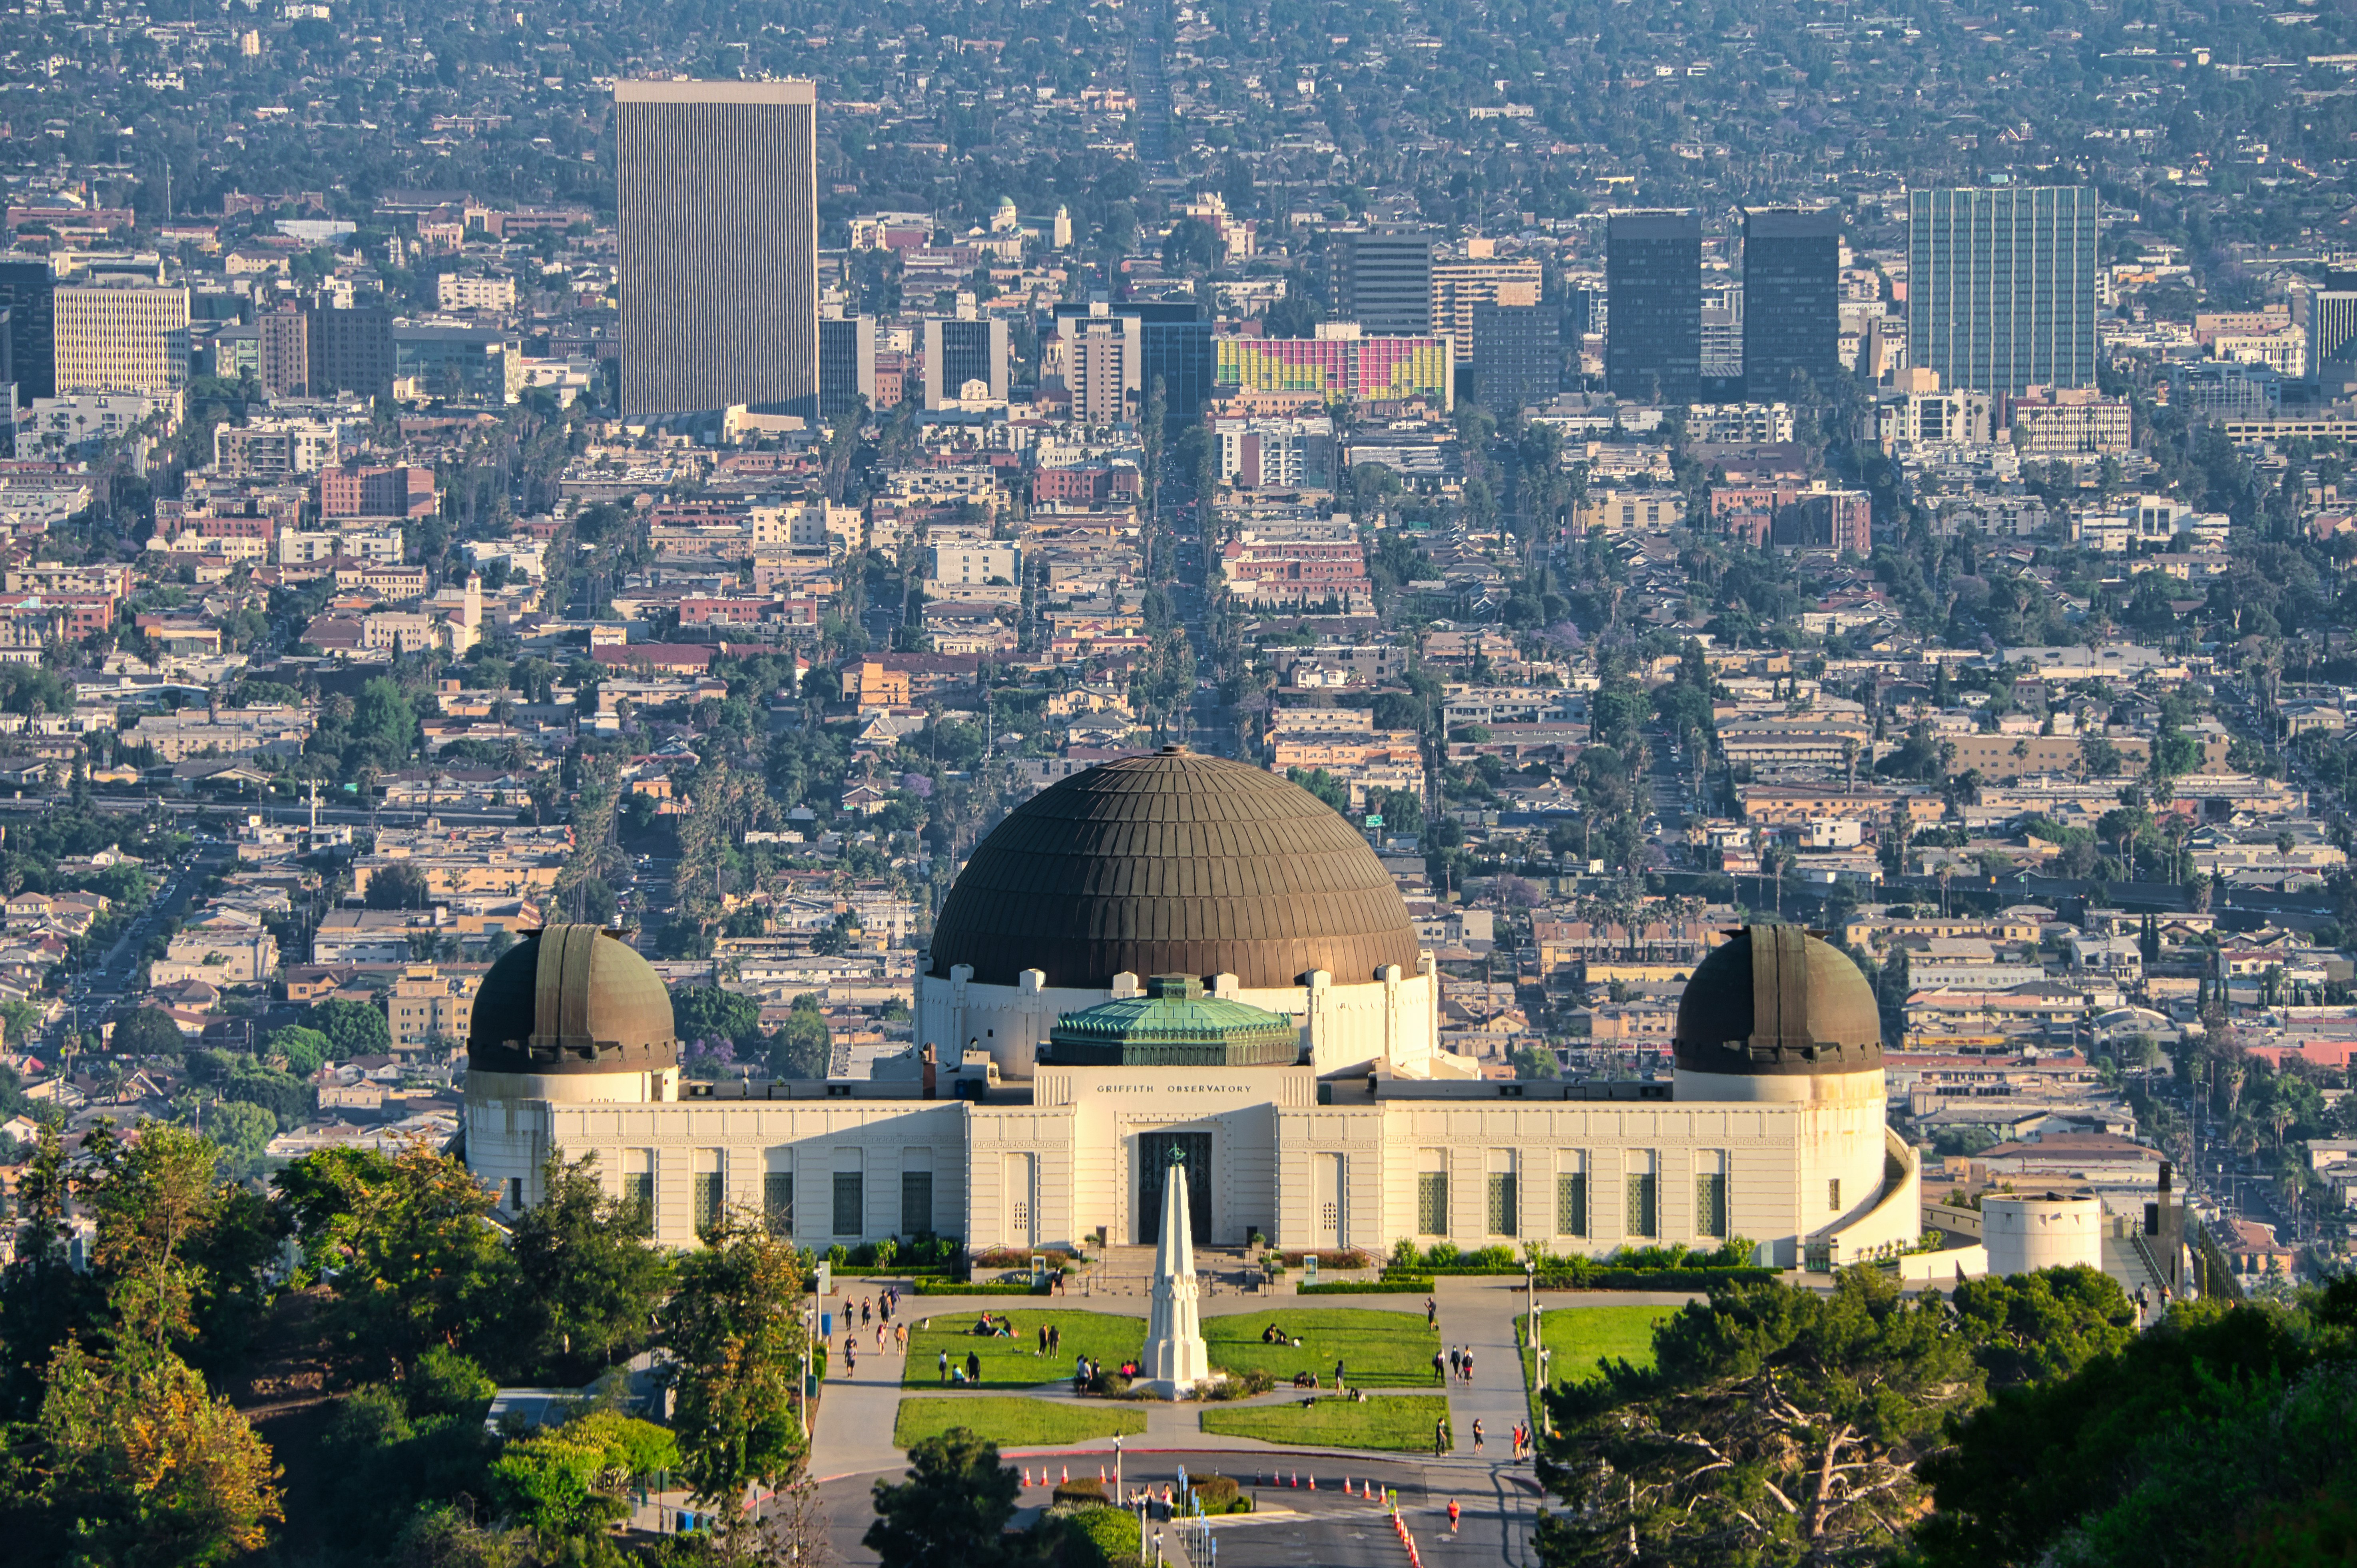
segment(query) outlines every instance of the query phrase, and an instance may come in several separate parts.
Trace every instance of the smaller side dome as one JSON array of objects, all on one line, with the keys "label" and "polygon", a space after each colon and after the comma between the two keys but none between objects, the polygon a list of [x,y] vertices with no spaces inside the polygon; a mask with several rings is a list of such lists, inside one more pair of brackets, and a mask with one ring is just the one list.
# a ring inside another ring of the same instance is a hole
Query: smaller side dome
[{"label": "smaller side dome", "polygon": [[1698,964],[1680,1000],[1674,1036],[1675,1065],[1680,1070],[1730,1075],[1835,1074],[1876,1069],[1882,1066],[1881,1017],[1871,988],[1858,967],[1840,950],[1793,925],[1746,927]]},{"label": "smaller side dome", "polygon": [[469,1070],[539,1075],[640,1072],[678,1066],[674,1020],[669,993],[650,964],[615,931],[588,925],[557,925],[532,933],[491,966],[477,993],[468,1036]]}]

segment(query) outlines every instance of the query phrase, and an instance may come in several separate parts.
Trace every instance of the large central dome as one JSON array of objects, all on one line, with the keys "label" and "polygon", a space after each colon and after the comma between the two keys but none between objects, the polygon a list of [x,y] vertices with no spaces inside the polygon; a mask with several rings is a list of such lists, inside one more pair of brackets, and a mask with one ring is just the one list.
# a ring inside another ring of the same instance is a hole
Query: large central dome
[{"label": "large central dome", "polygon": [[1025,969],[1043,971],[1047,986],[1106,989],[1114,974],[1234,974],[1246,989],[1296,986],[1309,971],[1327,970],[1338,984],[1369,982],[1387,964],[1416,973],[1420,945],[1394,884],[1367,844],[1344,819],[1303,789],[1256,767],[1173,748],[1106,764],[1060,782],[1014,811],[976,848],[943,905],[932,940],[931,973],[943,977],[966,963],[981,983],[1013,985]]}]

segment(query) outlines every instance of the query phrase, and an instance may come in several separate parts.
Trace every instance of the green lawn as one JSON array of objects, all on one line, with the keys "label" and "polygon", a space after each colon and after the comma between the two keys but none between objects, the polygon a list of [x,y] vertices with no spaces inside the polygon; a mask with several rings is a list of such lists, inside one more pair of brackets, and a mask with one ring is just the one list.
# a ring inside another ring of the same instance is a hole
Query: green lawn
[{"label": "green lawn", "polygon": [[[1548,1308],[1542,1313],[1544,1342],[1550,1352],[1549,1372],[1551,1385],[1588,1380],[1598,1375],[1598,1360],[1625,1360],[1641,1369],[1653,1365],[1652,1330],[1657,1324],[1675,1315],[1679,1307],[1657,1305],[1605,1305]],[[1534,1358],[1529,1345],[1528,1316],[1517,1316],[1517,1340],[1522,1344],[1526,1387],[1535,1389]]]},{"label": "green lawn", "polygon": [[[1070,1379],[1076,1358],[1086,1355],[1114,1369],[1142,1353],[1146,1324],[1142,1317],[1070,1310],[1002,1310],[992,1305],[991,1316],[1013,1323],[1013,1339],[974,1335],[981,1309],[954,1313],[914,1314],[903,1387],[939,1387],[942,1381],[939,1357],[946,1349],[952,1365],[963,1367],[970,1352],[980,1358],[982,1389],[1021,1389]],[[1051,1359],[1037,1356],[1039,1328],[1052,1324],[1060,1335],[1060,1352]]]},{"label": "green lawn", "polygon": [[[1210,1363],[1236,1374],[1265,1368],[1282,1387],[1298,1371],[1312,1371],[1329,1389],[1336,1360],[1343,1362],[1347,1381],[1373,1387],[1438,1386],[1430,1364],[1441,1343],[1420,1312],[1308,1307],[1222,1316],[1202,1319]],[[1302,1346],[1264,1344],[1260,1337],[1273,1323]]]},{"label": "green lawn", "polygon": [[1338,1397],[1320,1397],[1306,1407],[1297,1402],[1205,1409],[1200,1419],[1204,1433],[1289,1444],[1433,1453],[1436,1423],[1448,1416],[1448,1406],[1446,1395],[1370,1395],[1363,1402]]},{"label": "green lawn", "polygon": [[905,1449],[923,1439],[962,1426],[1003,1447],[1066,1444],[1117,1435],[1135,1435],[1146,1430],[1146,1415],[1142,1410],[1116,1405],[1069,1405],[1024,1397],[977,1394],[903,1399],[893,1433],[895,1444]]}]

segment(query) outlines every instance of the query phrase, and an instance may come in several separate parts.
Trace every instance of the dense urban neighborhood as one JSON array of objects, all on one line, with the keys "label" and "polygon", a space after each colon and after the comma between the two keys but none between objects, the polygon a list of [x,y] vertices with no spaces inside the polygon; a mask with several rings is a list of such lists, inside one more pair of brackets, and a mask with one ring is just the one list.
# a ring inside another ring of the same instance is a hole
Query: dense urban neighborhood
[{"label": "dense urban neighborhood", "polygon": [[0,17],[0,1514],[30,1561],[101,1564],[1130,1563],[2093,1563],[2340,1562],[2357,1510],[2357,20],[2319,5],[1613,5],[1103,3],[523,7],[37,0]]}]

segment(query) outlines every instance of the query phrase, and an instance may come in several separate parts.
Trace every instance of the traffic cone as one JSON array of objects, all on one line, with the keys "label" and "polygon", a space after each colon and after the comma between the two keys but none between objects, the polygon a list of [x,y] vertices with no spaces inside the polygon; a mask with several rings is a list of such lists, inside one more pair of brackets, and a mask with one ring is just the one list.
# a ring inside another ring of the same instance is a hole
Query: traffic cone
[{"label": "traffic cone", "polygon": [[1067,1465],[1062,1467],[1061,1477],[1063,1483],[1069,1483],[1070,1477],[1069,1466]]},{"label": "traffic cone", "polygon": [[1298,1472],[1293,1472],[1291,1478],[1291,1487],[1297,1490],[1300,1485],[1300,1479]]},{"label": "traffic cone", "polygon": [[1104,1468],[1101,1463],[1099,1478],[1101,1486],[1108,1483],[1108,1477]]},{"label": "traffic cone", "polygon": [[1318,1489],[1314,1474],[1309,1477],[1308,1489],[1314,1491]]}]

